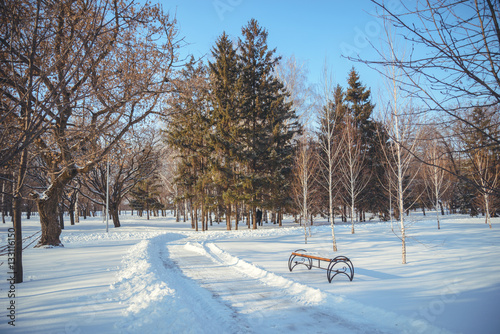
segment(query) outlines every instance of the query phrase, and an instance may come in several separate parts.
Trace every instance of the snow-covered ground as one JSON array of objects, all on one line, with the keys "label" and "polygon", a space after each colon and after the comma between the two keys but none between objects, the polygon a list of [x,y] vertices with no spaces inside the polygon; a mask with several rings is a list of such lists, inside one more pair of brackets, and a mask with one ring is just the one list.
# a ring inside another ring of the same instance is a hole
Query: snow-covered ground
[{"label": "snow-covered ground", "polygon": [[[457,215],[442,217],[441,230],[437,229],[435,216],[412,213],[410,217],[407,264],[401,264],[401,242],[392,232],[390,223],[372,222],[356,225],[356,234],[351,234],[349,225],[336,225],[335,229],[339,250],[337,255],[332,252],[330,227],[320,220],[312,229],[312,235],[304,245],[303,229],[288,220],[282,229],[269,224],[255,231],[240,225],[240,230],[227,232],[223,224],[212,226],[208,232],[193,232],[189,223],[176,223],[172,217],[147,219],[134,216],[121,216],[123,227],[106,232],[101,218],[86,219],[74,226],[67,226],[62,235],[63,248],[27,249],[24,253],[24,282],[11,289],[5,255],[0,259],[0,333],[293,333],[500,333],[500,218],[493,219],[493,229],[488,228],[483,219]],[[339,275],[329,284],[324,270],[300,266],[289,272],[287,262],[291,252],[300,248],[328,257],[347,255],[355,266],[355,276],[352,282],[344,275]],[[23,221],[24,235],[28,236],[40,229],[36,218]],[[0,224],[0,245],[6,245],[10,224]],[[9,325],[9,314],[15,315],[15,326]]]}]

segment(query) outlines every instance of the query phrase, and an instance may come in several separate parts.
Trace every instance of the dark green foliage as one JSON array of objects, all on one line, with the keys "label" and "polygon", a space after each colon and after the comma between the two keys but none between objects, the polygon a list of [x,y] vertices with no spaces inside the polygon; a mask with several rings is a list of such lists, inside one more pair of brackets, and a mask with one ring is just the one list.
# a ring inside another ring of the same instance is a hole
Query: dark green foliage
[{"label": "dark green foliage", "polygon": [[164,205],[160,202],[160,184],[157,179],[153,177],[140,182],[136,185],[130,193],[132,199],[130,201],[130,206],[135,210],[140,211],[138,212],[146,211],[149,219],[149,211],[156,211],[164,209]]},{"label": "dark green foliage", "polygon": [[204,208],[218,210],[223,207],[230,216],[232,204],[244,203],[254,210],[257,207],[280,208],[287,202],[287,191],[293,156],[293,138],[300,129],[292,105],[285,101],[288,96],[283,84],[274,76],[274,68],[279,60],[267,46],[267,31],[259,26],[256,20],[252,20],[242,30],[243,38],[239,40],[238,49],[234,49],[232,42],[224,32],[218,39],[212,50],[212,59],[206,68],[192,61],[180,73],[176,91],[171,101],[171,107],[174,111],[167,130],[167,142],[179,151],[178,185],[183,188],[182,198],[192,198]]},{"label": "dark green foliage", "polygon": [[275,50],[269,50],[267,44],[267,31],[259,26],[256,20],[252,20],[242,30],[243,38],[239,42],[239,60],[241,71],[239,79],[240,109],[243,126],[241,130],[242,152],[242,160],[247,162],[246,187],[247,200],[254,206],[260,205],[272,199],[281,199],[279,192],[273,191],[287,185],[283,181],[289,173],[293,151],[292,140],[299,128],[291,103],[285,102],[287,94],[282,83],[274,76],[273,71],[280,58],[274,56]]},{"label": "dark green foliage", "polygon": [[355,121],[359,125],[363,125],[369,123],[369,119],[373,110],[375,106],[371,103],[370,99],[371,91],[362,85],[358,73],[352,68],[348,78],[348,88],[345,95],[345,99],[347,106]]}]

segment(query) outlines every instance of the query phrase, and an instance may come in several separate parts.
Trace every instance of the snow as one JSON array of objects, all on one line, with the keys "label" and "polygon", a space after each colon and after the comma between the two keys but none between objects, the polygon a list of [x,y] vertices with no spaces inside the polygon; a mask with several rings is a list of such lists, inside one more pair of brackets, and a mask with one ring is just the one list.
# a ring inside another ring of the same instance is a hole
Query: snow
[{"label": "snow", "polygon": [[[324,221],[317,221],[305,245],[303,230],[288,219],[282,229],[269,223],[257,230],[250,230],[240,224],[239,231],[225,231],[225,224],[216,224],[204,233],[191,230],[189,222],[175,222],[173,217],[147,219],[128,215],[121,216],[122,228],[112,228],[107,234],[101,217],[90,218],[72,226],[67,225],[61,237],[65,247],[28,249],[24,253],[24,283],[16,285],[12,296],[5,256],[0,258],[0,333],[333,333],[500,333],[498,311],[500,304],[500,241],[499,218],[493,218],[493,229],[489,229],[482,218],[454,215],[441,217],[442,227],[438,230],[434,214],[412,213],[408,218],[414,221],[408,231],[408,264],[401,264],[401,242],[392,232],[390,223],[375,221],[356,225],[356,234],[350,234],[350,225],[336,224],[335,229],[339,251],[332,252],[330,225]],[[291,252],[300,248],[327,258],[345,254],[354,263],[355,275],[352,282],[344,275],[339,275],[329,284],[324,270],[298,266],[290,273],[287,262]],[[36,217],[23,221],[23,235],[30,236],[40,228]],[[11,224],[0,225],[0,245],[7,244],[7,231]],[[9,307],[13,302],[15,306],[15,326],[9,325]]]}]

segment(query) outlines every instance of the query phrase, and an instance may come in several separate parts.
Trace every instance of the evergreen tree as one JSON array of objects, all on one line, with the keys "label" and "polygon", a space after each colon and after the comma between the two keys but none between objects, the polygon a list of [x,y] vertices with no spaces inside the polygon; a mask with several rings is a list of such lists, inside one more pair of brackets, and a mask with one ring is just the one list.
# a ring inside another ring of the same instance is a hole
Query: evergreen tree
[{"label": "evergreen tree", "polygon": [[[207,68],[201,63],[195,61],[193,57],[180,72],[175,82],[176,89],[169,101],[172,115],[167,124],[166,139],[168,144],[174,147],[179,151],[180,159],[179,173],[177,182],[181,184],[184,190],[183,199],[192,201],[192,205],[196,216],[198,208],[203,207],[207,199],[205,195],[208,182],[206,173],[207,163],[211,150],[208,144],[208,136],[210,132],[210,126],[208,108]],[[197,229],[197,218],[194,223]]]},{"label": "evergreen tree", "polygon": [[364,125],[368,123],[373,110],[375,106],[371,103],[370,99],[371,91],[361,84],[360,77],[354,68],[352,68],[349,74],[348,81],[348,88],[345,95],[345,101],[347,102],[349,110],[358,125]]},{"label": "evergreen tree", "polygon": [[[287,94],[283,85],[274,75],[273,71],[280,58],[274,56],[275,49],[269,50],[267,44],[267,31],[259,25],[253,18],[242,30],[243,39],[239,39],[239,55],[240,73],[238,84],[241,118],[242,123],[241,136],[242,149],[240,153],[240,160],[246,163],[245,188],[246,199],[251,207],[255,219],[255,208],[262,205],[268,197],[278,196],[278,191],[272,191],[274,187],[280,188],[287,185],[279,180],[290,172],[290,168],[292,161],[292,139],[299,129],[295,114],[291,107],[291,103],[285,103]],[[253,228],[257,228],[254,220]]]},{"label": "evergreen tree", "polygon": [[211,107],[210,122],[212,131],[209,140],[209,144],[213,150],[210,163],[215,198],[215,204],[225,206],[227,229],[231,230],[231,207],[238,200],[237,181],[238,166],[236,158],[240,150],[239,141],[240,121],[239,114],[237,88],[239,73],[239,67],[236,52],[231,41],[224,32],[218,39],[215,46],[212,50],[213,62],[209,62],[210,76],[210,95]]},{"label": "evergreen tree", "polygon": [[148,221],[150,219],[150,211],[155,210],[163,209],[163,206],[159,200],[160,196],[160,184],[158,180],[157,176],[153,176],[138,183],[133,189],[130,193],[132,198],[130,204],[132,208],[138,211],[146,211]]}]

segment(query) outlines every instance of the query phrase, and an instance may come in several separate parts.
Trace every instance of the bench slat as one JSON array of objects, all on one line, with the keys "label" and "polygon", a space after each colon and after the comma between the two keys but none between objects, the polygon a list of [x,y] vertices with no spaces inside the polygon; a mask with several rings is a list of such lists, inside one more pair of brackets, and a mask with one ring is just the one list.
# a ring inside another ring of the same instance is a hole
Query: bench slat
[{"label": "bench slat", "polygon": [[331,259],[319,257],[311,255],[298,253],[294,252],[292,252],[292,255],[294,255],[308,258],[320,260],[328,262],[332,261],[331,260]]}]

